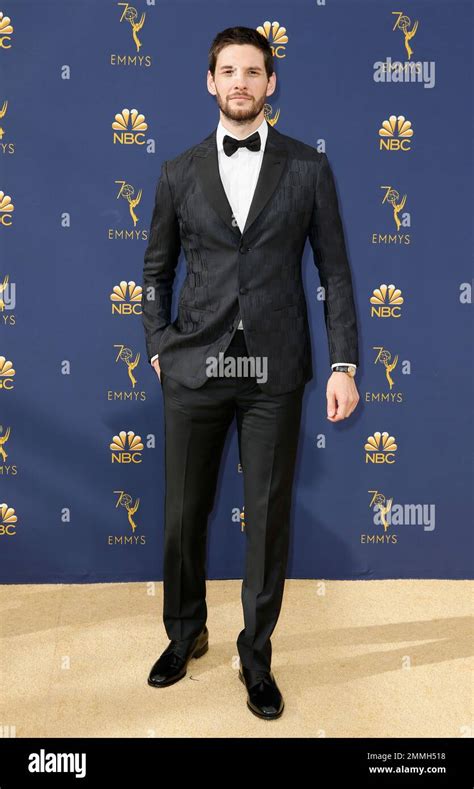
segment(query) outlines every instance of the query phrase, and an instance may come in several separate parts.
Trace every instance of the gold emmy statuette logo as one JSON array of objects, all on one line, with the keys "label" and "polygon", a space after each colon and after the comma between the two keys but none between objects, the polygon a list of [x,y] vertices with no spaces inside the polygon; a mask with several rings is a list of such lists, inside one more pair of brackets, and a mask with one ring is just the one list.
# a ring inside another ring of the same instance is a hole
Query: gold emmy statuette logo
[{"label": "gold emmy statuette logo", "polygon": [[0,283],[0,312],[3,312],[5,309],[5,303],[2,295],[5,291],[7,287],[9,278],[9,274],[5,275],[2,283]]},{"label": "gold emmy statuette logo", "polygon": [[142,287],[137,285],[134,281],[121,281],[119,285],[114,286],[113,291],[110,296],[112,304],[112,314],[125,315],[133,314],[137,315],[141,314]]},{"label": "gold emmy statuette logo", "polygon": [[384,533],[386,533],[390,525],[387,521],[386,516],[390,511],[393,503],[393,497],[387,500],[384,494],[377,491],[368,491],[374,494],[370,502],[369,507],[371,509],[375,506],[377,506],[379,510],[381,517]]},{"label": "gold emmy statuette logo", "polygon": [[397,231],[400,230],[401,224],[402,224],[399,218],[399,214],[403,209],[406,203],[407,195],[405,194],[400,200],[400,195],[398,191],[388,186],[382,186],[381,188],[387,190],[381,204],[388,203],[392,206],[393,218]]},{"label": "gold emmy statuette logo", "polygon": [[134,359],[132,357],[133,355],[131,349],[123,345],[116,345],[113,347],[120,348],[115,360],[117,364],[120,361],[124,362],[127,367],[127,372],[133,388],[135,388],[137,381],[133,373],[137,366],[140,360],[140,352],[137,352]]},{"label": "gold emmy statuette logo", "polygon": [[391,353],[386,349],[382,347],[378,347],[374,346],[373,348],[378,351],[374,364],[380,363],[384,366],[385,370],[385,374],[390,390],[391,390],[394,385],[394,382],[391,374],[396,367],[398,363],[398,353],[395,357],[391,362]]},{"label": "gold emmy statuette logo", "polygon": [[119,3],[119,5],[126,5],[119,22],[126,21],[130,23],[133,39],[135,43],[137,52],[139,52],[142,45],[137,35],[144,25],[146,14],[144,11],[137,23],[138,11],[127,3]]},{"label": "gold emmy statuette logo", "polygon": [[17,517],[13,508],[8,506],[6,503],[0,503],[0,535],[12,536],[16,534],[15,527],[17,523]]},{"label": "gold emmy statuette logo", "polygon": [[136,196],[134,196],[135,190],[133,186],[123,181],[115,181],[121,184],[117,197],[118,200],[121,197],[128,201],[129,207],[129,211],[135,227],[138,222],[138,218],[134,210],[137,205],[141,202],[142,194],[142,189],[139,190]]},{"label": "gold emmy statuette logo", "polygon": [[11,429],[8,427],[3,435],[0,435],[0,455],[2,458],[3,462],[6,462],[8,455],[6,451],[4,446],[8,440],[10,436]]},{"label": "gold emmy statuette logo", "polygon": [[411,149],[410,142],[414,133],[411,122],[407,120],[402,114],[398,116],[392,115],[388,119],[384,120],[378,133],[380,138],[380,150],[386,150],[395,151],[400,150],[407,151]]},{"label": "gold emmy statuette logo", "polygon": [[397,318],[401,317],[401,305],[405,302],[401,294],[401,290],[397,288],[393,284],[387,285],[382,283],[379,288],[374,289],[373,294],[370,298],[371,310],[371,317],[388,318],[392,317]]},{"label": "gold emmy statuette logo", "polygon": [[131,431],[122,431],[117,435],[114,436],[112,441],[109,446],[112,451],[112,463],[142,463],[141,452],[144,448],[141,437],[130,430]]},{"label": "gold emmy statuette logo", "polygon": [[[386,348],[382,346],[372,346],[375,353],[374,364],[378,364],[383,367],[387,386],[383,387],[380,391],[365,391],[364,398],[366,403],[392,404],[391,405],[404,403],[404,393],[395,389],[395,382],[392,376],[397,367],[399,362],[399,357],[397,353],[392,360],[392,353]],[[405,366],[404,374],[410,374],[410,366],[407,359]]]},{"label": "gold emmy statuette logo", "polygon": [[14,210],[14,206],[10,196],[5,194],[1,189],[0,191],[0,224],[6,227],[12,225],[12,214]]},{"label": "gold emmy statuette logo", "polygon": [[392,31],[399,30],[403,33],[405,49],[409,60],[410,60],[414,50],[411,47],[409,42],[414,38],[418,28],[418,21],[415,21],[411,30],[409,30],[411,23],[410,18],[402,12],[397,12],[392,12],[397,18]]},{"label": "gold emmy statuette logo", "polygon": [[7,361],[4,356],[0,356],[0,390],[10,390],[14,388],[14,380],[13,380],[16,371],[14,370],[13,365],[11,361]]},{"label": "gold emmy statuette logo", "polygon": [[408,16],[400,11],[393,11],[392,16],[396,18],[392,31],[396,31],[397,40],[401,41],[400,32],[404,40],[406,56],[402,59],[398,60],[387,57],[383,60],[378,60],[373,63],[373,81],[379,84],[420,84],[425,89],[434,89],[436,82],[436,61],[416,60],[411,57],[414,53],[411,45],[419,26],[418,19],[413,24]]},{"label": "gold emmy statuette logo", "polygon": [[[8,105],[8,101],[6,100],[5,100],[0,108],[0,121],[3,119],[6,114]],[[0,124],[0,141],[2,140],[5,134],[5,132],[2,126]]]},{"label": "gold emmy statuette logo", "polygon": [[243,506],[240,513],[241,532],[243,532],[245,529],[245,511],[244,513],[245,506]]},{"label": "gold emmy statuette logo", "polygon": [[367,441],[364,446],[365,452],[365,462],[376,464],[393,464],[395,461],[395,452],[398,448],[394,437],[390,436],[388,432],[381,433],[377,431],[372,435],[367,437]]},{"label": "gold emmy statuette logo", "polygon": [[280,113],[280,109],[277,110],[275,116],[271,119],[272,108],[270,104],[266,103],[263,108],[265,120],[272,126],[275,126],[278,120]]},{"label": "gold emmy statuette logo", "polygon": [[141,114],[135,109],[131,110],[124,108],[121,113],[116,114],[112,127],[114,130],[113,142],[127,145],[134,144],[142,145],[145,144],[145,138],[143,132],[147,130],[148,126],[145,120],[145,116]]},{"label": "gold emmy statuette logo", "polygon": [[0,48],[7,49],[11,49],[11,36],[14,30],[9,17],[4,15],[2,11],[0,11]]},{"label": "gold emmy statuette logo", "polygon": [[263,25],[256,28],[258,32],[265,36],[269,42],[274,56],[278,58],[284,58],[286,49],[284,44],[288,43],[288,37],[286,34],[286,28],[280,26],[279,22],[275,20],[272,24],[270,21],[265,21]]},{"label": "gold emmy statuette logo", "polygon": [[135,533],[137,526],[133,518],[139,507],[140,501],[138,497],[135,502],[132,501],[132,497],[124,491],[113,491],[118,494],[118,497],[116,507],[117,508],[120,506],[124,507],[127,512],[127,516],[129,524],[133,533]]}]

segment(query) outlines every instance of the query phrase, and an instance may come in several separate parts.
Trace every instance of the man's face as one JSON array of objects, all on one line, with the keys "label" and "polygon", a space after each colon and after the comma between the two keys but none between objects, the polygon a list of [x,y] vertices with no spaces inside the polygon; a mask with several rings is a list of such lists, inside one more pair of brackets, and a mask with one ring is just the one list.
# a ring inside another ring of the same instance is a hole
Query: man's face
[{"label": "man's face", "polygon": [[256,47],[249,44],[237,45],[232,44],[222,49],[217,58],[214,79],[209,71],[207,77],[208,90],[216,97],[219,108],[224,116],[236,122],[246,122],[254,120],[261,112],[268,96],[274,92],[276,80],[275,73],[268,79],[265,68],[263,53]]}]

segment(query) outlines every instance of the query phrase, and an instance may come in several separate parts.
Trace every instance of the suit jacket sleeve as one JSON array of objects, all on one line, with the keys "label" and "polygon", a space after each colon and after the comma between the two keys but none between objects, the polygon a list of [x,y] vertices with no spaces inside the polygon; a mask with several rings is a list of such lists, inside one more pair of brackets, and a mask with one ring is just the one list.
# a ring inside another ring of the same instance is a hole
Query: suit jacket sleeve
[{"label": "suit jacket sleeve", "polygon": [[321,285],[325,288],[324,316],[328,339],[330,363],[333,364],[342,360],[346,363],[359,364],[357,323],[351,276],[347,255],[343,228],[338,205],[338,200],[333,176],[326,153],[322,153],[318,166],[314,207],[309,233],[309,238],[313,253],[315,265],[318,269]]},{"label": "suit jacket sleeve", "polygon": [[158,352],[162,334],[171,321],[172,289],[181,248],[179,225],[173,202],[168,175],[167,161],[162,163],[160,178],[156,187],[154,208],[151,221],[148,244],[144,255],[142,303],[142,319],[145,332],[148,361]]}]

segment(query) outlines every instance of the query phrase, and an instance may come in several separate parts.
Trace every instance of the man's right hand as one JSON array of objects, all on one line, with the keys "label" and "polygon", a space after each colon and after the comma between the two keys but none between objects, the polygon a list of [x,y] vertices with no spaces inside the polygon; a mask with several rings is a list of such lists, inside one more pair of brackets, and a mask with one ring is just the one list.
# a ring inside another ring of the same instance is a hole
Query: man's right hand
[{"label": "man's right hand", "polygon": [[155,359],[152,364],[152,365],[156,372],[161,384],[161,372],[159,363],[159,359]]}]

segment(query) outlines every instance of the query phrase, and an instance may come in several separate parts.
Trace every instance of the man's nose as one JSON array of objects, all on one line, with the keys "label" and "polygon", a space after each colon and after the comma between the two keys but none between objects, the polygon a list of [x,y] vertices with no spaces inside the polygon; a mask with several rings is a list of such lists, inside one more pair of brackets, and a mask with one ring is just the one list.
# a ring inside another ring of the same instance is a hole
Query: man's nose
[{"label": "man's nose", "polygon": [[241,76],[240,77],[238,76],[234,82],[233,91],[235,93],[243,92],[243,93],[247,92],[247,83],[245,77]]}]

